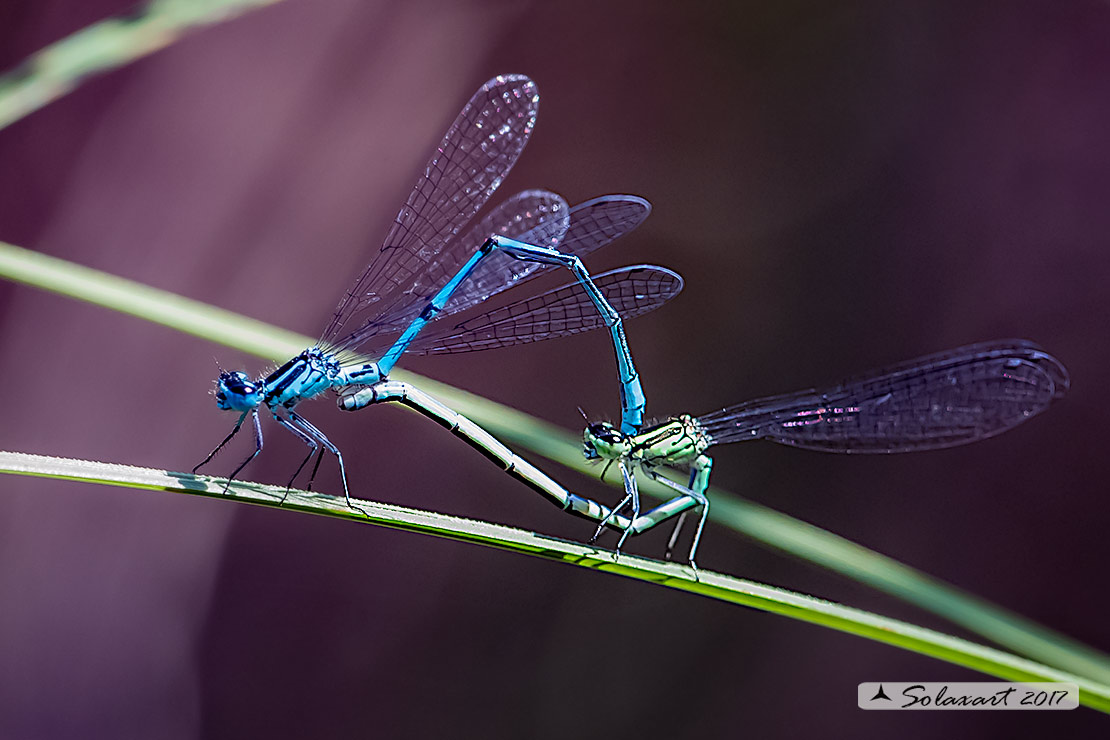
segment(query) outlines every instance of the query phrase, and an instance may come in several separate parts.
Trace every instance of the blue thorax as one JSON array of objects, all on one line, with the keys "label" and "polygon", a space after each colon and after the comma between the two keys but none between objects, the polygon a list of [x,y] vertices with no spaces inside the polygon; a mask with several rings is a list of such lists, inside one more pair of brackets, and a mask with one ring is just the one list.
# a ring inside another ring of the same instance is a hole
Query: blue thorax
[{"label": "blue thorax", "polygon": [[217,381],[216,397],[218,408],[243,412],[252,410],[263,404],[271,408],[280,407],[291,409],[301,401],[316,396],[331,388],[375,383],[383,378],[376,363],[368,363],[342,369],[338,358],[318,347],[311,347],[293,358],[264,378],[252,381],[246,373],[239,371],[221,373]]}]

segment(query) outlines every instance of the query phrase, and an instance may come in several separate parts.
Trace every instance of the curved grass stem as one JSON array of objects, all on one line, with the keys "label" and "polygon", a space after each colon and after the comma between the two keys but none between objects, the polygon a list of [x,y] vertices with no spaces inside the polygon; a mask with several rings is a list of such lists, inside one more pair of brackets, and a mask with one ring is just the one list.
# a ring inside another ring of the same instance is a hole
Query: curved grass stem
[{"label": "curved grass stem", "polygon": [[359,505],[367,515],[346,508],[343,498],[317,493],[285,488],[234,480],[224,495],[225,480],[196,475],[113,464],[0,451],[0,473],[53,478],[154,491],[166,491],[226,499],[351,520],[501,549],[623,576],[777,614],[913,651],[1010,681],[1040,682],[1053,681],[1078,684],[1081,704],[1110,714],[1110,686],[1068,673],[996,649],[897,620],[787,590],[701,569],[696,581],[689,566],[621,554],[510,527],[360,499]]},{"label": "curved grass stem", "polygon": [[[1110,657],[1092,648],[837,535],[714,487],[711,519],[765,546],[813,563],[930,611],[995,643],[1043,663],[1110,685]],[[238,315],[115,276],[0,242],[0,276],[142,318],[271,360],[283,360],[311,344],[313,340]],[[525,448],[572,469],[591,475],[595,472],[581,456],[579,436],[517,410],[415,374],[395,370],[393,377],[419,386],[516,448]],[[668,492],[662,485],[646,479],[640,489],[649,495],[664,496]]]},{"label": "curved grass stem", "polygon": [[38,51],[16,68],[0,76],[0,130],[66,94],[90,77],[122,66],[165,47],[193,29],[226,20],[257,7],[274,3],[279,0],[151,0],[128,15],[107,18],[80,30]]},{"label": "curved grass stem", "polygon": [[[1077,676],[960,639],[791,592],[704,571],[699,582],[692,581],[685,567],[602,551],[501,526],[379,504],[369,505],[373,523],[494,546],[604,570],[790,616],[913,650],[1011,680],[1067,680],[1080,684],[1083,704],[1110,712],[1110,659],[1106,655],[836,535],[715,488],[712,519],[771,548],[797,556],[929,610],[988,639]],[[117,68],[169,45],[191,29],[215,23],[278,0],[150,0],[136,12],[96,23],[52,44],[0,78],[0,130],[70,91],[93,75]],[[311,340],[220,309],[0,242],[0,276],[123,312],[273,360],[285,359],[309,344]],[[577,436],[510,408],[410,373],[397,372],[393,375],[433,393],[502,438],[573,469],[588,472],[579,453]],[[204,495],[217,495],[222,488],[199,476],[0,452],[0,471]],[[332,516],[358,517],[329,496],[292,491],[287,507]],[[273,505],[284,489],[235,482],[229,495],[237,500]],[[642,489],[649,494],[664,491],[658,483],[646,481]]]}]

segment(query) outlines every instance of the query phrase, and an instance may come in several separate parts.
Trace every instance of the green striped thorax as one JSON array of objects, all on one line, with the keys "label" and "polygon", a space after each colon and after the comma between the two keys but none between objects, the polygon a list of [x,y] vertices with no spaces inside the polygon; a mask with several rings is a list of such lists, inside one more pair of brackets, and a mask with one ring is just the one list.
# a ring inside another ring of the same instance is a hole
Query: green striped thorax
[{"label": "green striped thorax", "polygon": [[587,459],[629,459],[649,464],[677,465],[693,462],[710,446],[710,439],[701,429],[696,419],[686,413],[665,421],[634,435],[627,435],[608,422],[599,422],[588,425],[583,435],[584,453]]}]

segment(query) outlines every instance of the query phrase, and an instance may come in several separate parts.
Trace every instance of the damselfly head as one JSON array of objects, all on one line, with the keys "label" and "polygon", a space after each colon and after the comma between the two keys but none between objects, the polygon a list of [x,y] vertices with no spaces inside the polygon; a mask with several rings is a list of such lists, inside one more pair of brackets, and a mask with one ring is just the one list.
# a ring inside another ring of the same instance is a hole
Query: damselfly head
[{"label": "damselfly head", "polygon": [[225,371],[220,373],[216,386],[215,395],[219,409],[244,412],[256,408],[263,402],[264,388],[260,382],[252,380],[245,372],[239,371],[229,372]]},{"label": "damselfly head", "polygon": [[586,427],[583,437],[583,452],[587,460],[602,458],[613,460],[627,455],[631,449],[631,441],[628,436],[608,422],[591,423]]}]

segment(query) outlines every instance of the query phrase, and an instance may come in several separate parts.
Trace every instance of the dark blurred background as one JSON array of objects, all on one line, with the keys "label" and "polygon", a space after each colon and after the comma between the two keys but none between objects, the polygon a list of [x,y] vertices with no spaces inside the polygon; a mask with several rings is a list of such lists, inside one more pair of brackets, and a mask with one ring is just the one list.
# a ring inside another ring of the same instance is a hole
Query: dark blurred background
[{"label": "dark blurred background", "polygon": [[[922,455],[853,458],[754,444],[717,449],[714,483],[843,535],[1097,647],[1109,649],[1103,569],[1110,553],[1105,479],[1110,259],[1103,248],[1110,230],[1110,6],[1094,2],[869,2],[563,3],[293,0],[206,31],[82,88],[0,133],[0,238],[314,335],[382,237],[438,138],[474,89],[497,72],[527,72],[543,96],[535,137],[497,198],[527,187],[553,188],[573,203],[606,192],[633,192],[653,201],[654,215],[635,235],[589,260],[595,271],[636,262],[661,262],[686,276],[686,291],[669,306],[627,327],[654,415],[706,411],[749,398],[833,381],[864,370],[978,340],[1021,336],[1038,341],[1071,369],[1073,391],[1047,413],[1005,435],[973,446]],[[602,574],[433,538],[197,498],[6,476],[0,501],[0,735],[6,738],[435,737],[793,737],[816,733],[912,738],[1104,735],[1105,719],[1091,711],[878,713],[855,708],[855,684],[867,680],[987,680],[979,674],[828,630]],[[265,362],[149,323],[32,289],[0,282],[0,365],[5,387],[0,448],[188,471],[231,427],[210,396],[215,363],[262,372]],[[587,539],[592,525],[565,517],[429,422],[390,407],[345,416],[328,399],[303,408],[346,452],[353,488],[363,496]],[[601,333],[483,354],[407,360],[403,365],[577,430],[579,404],[595,417],[617,415],[612,349]],[[964,635],[945,621],[710,525],[699,558],[705,567],[807,592]],[[0,68],[128,4],[103,0],[19,1],[0,5]],[[301,455],[296,440],[268,426],[267,447],[246,477],[281,484]],[[572,487],[607,498],[617,493],[546,463]],[[663,530],[633,540],[630,550],[658,556],[667,536]],[[228,473],[244,446],[211,470]]]}]

